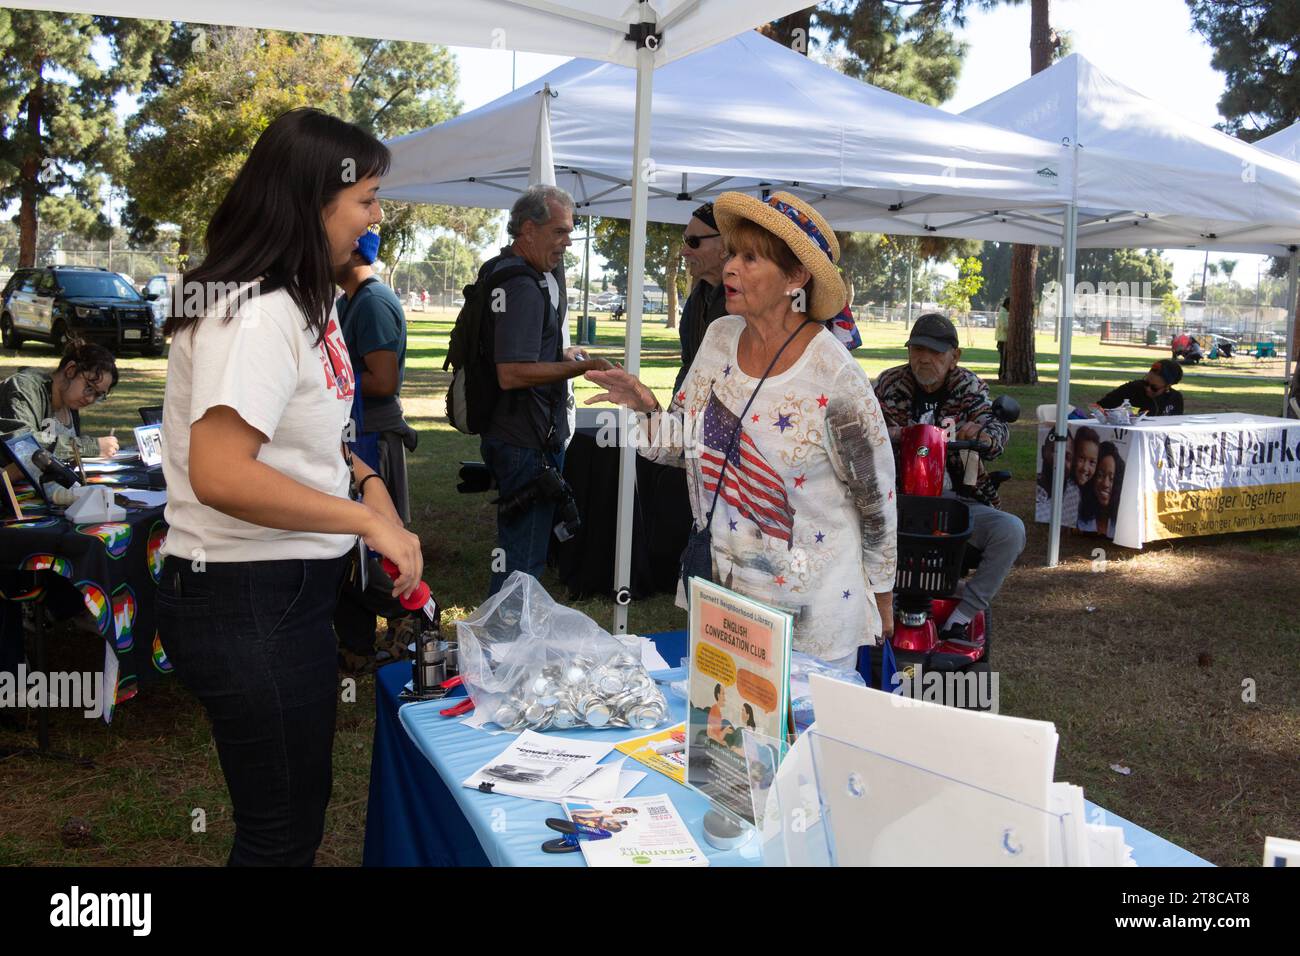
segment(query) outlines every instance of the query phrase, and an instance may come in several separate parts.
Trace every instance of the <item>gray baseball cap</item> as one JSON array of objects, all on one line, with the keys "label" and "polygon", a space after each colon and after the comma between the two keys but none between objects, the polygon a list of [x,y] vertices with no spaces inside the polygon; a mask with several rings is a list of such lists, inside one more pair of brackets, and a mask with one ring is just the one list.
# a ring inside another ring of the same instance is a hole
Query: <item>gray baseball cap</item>
[{"label": "gray baseball cap", "polygon": [[921,346],[937,352],[946,352],[959,347],[958,334],[953,324],[945,317],[938,313],[928,313],[919,317],[913,326],[909,338],[906,343],[907,346]]}]

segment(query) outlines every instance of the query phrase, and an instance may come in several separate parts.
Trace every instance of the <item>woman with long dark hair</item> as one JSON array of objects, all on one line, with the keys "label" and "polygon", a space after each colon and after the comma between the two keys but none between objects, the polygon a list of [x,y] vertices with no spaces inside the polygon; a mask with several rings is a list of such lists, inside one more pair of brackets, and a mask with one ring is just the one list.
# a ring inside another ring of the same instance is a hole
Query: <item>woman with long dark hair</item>
[{"label": "woman with long dark hair", "polygon": [[168,488],[166,556],[158,592],[160,636],[180,679],[199,699],[208,715],[234,810],[235,836],[229,864],[310,865],[322,838],[332,779],[331,757],[338,690],[336,641],[331,622],[345,564],[358,538],[398,564],[394,594],[408,595],[423,573],[419,539],[404,529],[382,482],[367,466],[349,457],[342,442],[356,385],[333,305],[335,271],[346,265],[358,237],[383,217],[375,194],[389,161],[388,149],[363,130],[317,110],[300,108],[281,115],[264,130],[208,226],[204,263],[184,275],[173,299],[167,330],[173,337],[164,398],[165,470]]}]

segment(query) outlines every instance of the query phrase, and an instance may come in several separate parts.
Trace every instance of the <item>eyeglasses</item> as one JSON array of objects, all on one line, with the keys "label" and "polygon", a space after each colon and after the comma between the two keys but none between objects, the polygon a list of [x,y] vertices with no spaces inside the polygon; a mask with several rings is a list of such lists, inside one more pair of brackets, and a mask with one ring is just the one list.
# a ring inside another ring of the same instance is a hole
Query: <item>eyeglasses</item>
[{"label": "eyeglasses", "polygon": [[91,382],[87,379],[83,379],[82,393],[86,397],[91,399],[93,403],[98,403],[107,400],[110,394],[109,390],[101,391],[97,390]]},{"label": "eyeglasses", "polygon": [[694,251],[699,248],[703,240],[711,238],[720,237],[721,233],[714,233],[705,235],[692,235],[684,236],[683,240],[686,245]]}]

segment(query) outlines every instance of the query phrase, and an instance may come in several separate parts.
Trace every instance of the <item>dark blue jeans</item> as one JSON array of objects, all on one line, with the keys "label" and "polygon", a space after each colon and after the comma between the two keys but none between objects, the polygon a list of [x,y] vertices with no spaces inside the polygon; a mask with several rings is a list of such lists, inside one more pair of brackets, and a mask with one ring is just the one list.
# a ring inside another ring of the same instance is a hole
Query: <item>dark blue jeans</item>
[{"label": "dark blue jeans", "polygon": [[310,866],[322,838],[332,783],[332,751],[339,686],[335,636],[331,622],[347,557],[328,560],[293,560],[208,564],[199,571],[187,560],[167,557],[157,594],[159,633],[179,679],[199,699],[209,718],[233,807],[235,838],[228,865]]},{"label": "dark blue jeans", "polygon": [[[495,594],[512,571],[521,570],[539,579],[545,568],[550,538],[554,525],[555,501],[539,501],[512,522],[504,522],[498,512],[497,546],[504,552],[504,570],[494,554],[488,596]],[[542,471],[544,464],[543,453],[539,450],[511,444],[485,435],[481,441],[482,456],[497,485],[500,499],[508,498],[533,481]],[[547,456],[550,464],[563,471],[563,451]]]}]

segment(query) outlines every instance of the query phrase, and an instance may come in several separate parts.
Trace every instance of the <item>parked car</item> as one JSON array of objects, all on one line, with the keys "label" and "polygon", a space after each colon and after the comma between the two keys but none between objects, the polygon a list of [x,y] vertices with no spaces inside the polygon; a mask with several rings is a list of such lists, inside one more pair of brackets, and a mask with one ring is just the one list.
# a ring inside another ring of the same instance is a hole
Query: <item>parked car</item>
[{"label": "parked car", "polygon": [[160,350],[163,342],[163,328],[167,318],[171,294],[170,278],[165,274],[158,274],[150,277],[146,284],[140,290],[143,298],[150,305],[154,326],[153,337]]},{"label": "parked car", "polygon": [[0,338],[6,348],[18,350],[27,339],[49,342],[57,352],[62,352],[70,336],[77,336],[115,351],[122,348],[138,348],[146,355],[161,355],[163,343],[160,325],[156,325],[150,304],[122,277],[101,268],[68,266],[17,269],[0,294]]}]

